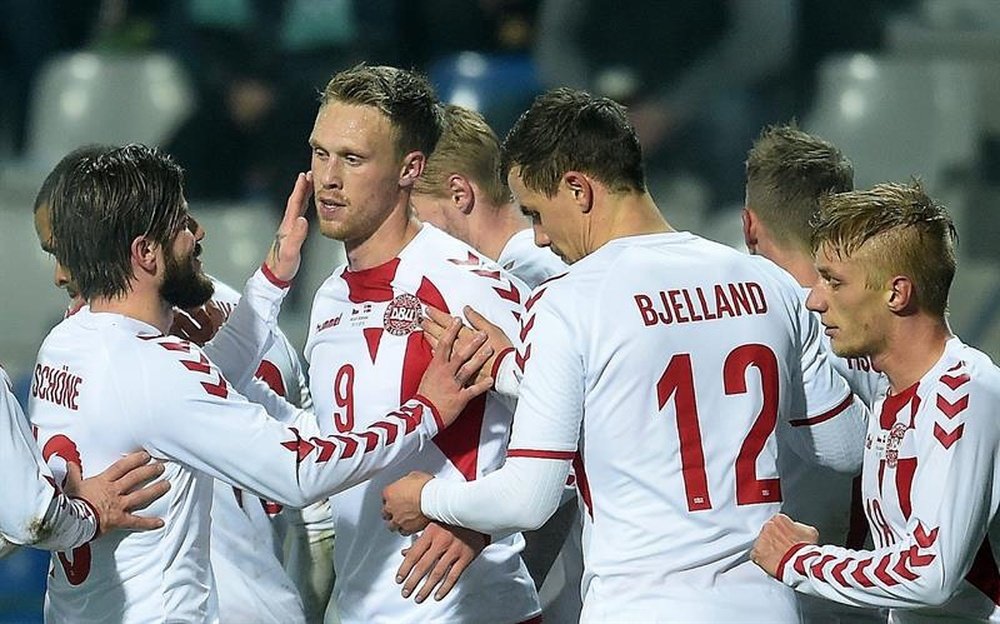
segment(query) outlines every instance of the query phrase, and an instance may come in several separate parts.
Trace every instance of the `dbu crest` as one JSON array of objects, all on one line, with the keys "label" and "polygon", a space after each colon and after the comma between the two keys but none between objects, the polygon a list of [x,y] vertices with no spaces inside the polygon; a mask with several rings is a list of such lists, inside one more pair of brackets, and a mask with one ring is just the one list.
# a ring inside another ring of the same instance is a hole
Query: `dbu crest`
[{"label": "dbu crest", "polygon": [[418,329],[422,313],[422,305],[416,297],[410,294],[402,294],[395,297],[389,304],[384,315],[383,320],[385,330],[394,336],[404,336]]}]

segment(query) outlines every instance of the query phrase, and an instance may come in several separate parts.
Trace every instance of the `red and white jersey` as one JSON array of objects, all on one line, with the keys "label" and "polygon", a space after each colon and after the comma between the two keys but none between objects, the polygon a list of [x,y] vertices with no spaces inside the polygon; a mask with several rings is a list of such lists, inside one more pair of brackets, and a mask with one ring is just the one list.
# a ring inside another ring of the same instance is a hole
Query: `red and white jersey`
[{"label": "red and white jersey", "polygon": [[534,242],[533,230],[529,228],[515,233],[507,242],[500,253],[497,262],[503,269],[511,273],[533,289],[542,282],[555,276],[564,273],[568,270],[568,266],[548,248],[538,247]]},{"label": "red and white jersey", "polygon": [[[860,474],[838,472],[803,460],[792,452],[779,453],[779,471],[781,475],[784,501],[781,511],[795,520],[817,528],[821,543],[862,549],[870,542],[867,521],[861,508],[860,487]],[[887,390],[888,378],[872,366],[869,358],[843,358],[833,354],[828,337],[824,332],[821,336],[824,349],[829,353],[831,364],[848,383],[855,394],[865,405],[872,406]],[[856,608],[799,594],[804,624],[820,624],[830,621],[830,617],[839,617],[841,621],[856,623],[886,621],[886,613],[880,610]],[[803,302],[810,291],[806,288],[802,293]],[[779,449],[783,440],[779,435]]]},{"label": "red and white jersey", "polygon": [[[29,412],[54,477],[61,479],[67,462],[80,463],[85,478],[104,469],[124,453],[142,448],[165,462],[170,492],[141,513],[164,519],[164,528],[143,533],[115,534],[54,557],[46,601],[46,619],[61,622],[218,622],[214,581],[209,560],[210,517],[214,478],[269,499],[298,508],[365,479],[373,472],[427,444],[438,428],[432,407],[417,399],[384,416],[373,428],[328,439],[320,436],[312,415],[296,409],[272,393],[254,399],[267,404],[267,410],[244,399],[198,346],[160,332],[139,320],[113,313],[94,313],[86,307],[53,329],[39,351],[35,381],[54,378],[50,371],[60,371],[73,393],[33,392]],[[271,296],[277,302],[283,294],[258,274],[248,282],[248,293]],[[245,317],[238,309],[212,342],[236,339],[242,329],[236,321]]]},{"label": "red and white jersey", "polygon": [[[292,624],[305,621],[302,603],[297,590],[278,557],[283,545],[277,540],[273,517],[282,511],[282,506],[262,499],[222,481],[215,480],[213,487],[210,557],[218,594],[219,613],[221,622],[254,622],[258,624]],[[278,330],[274,343],[265,354],[257,369],[256,376],[295,406],[307,410],[311,408],[311,400],[298,357],[286,337]],[[239,303],[240,294],[227,285],[213,278],[215,290],[212,300],[227,319]]]},{"label": "red and white jersey", "polygon": [[1000,549],[1000,524],[997,517],[1000,495],[1000,422],[996,417],[1000,399],[1000,371],[987,356],[952,337],[939,361],[913,386],[879,401],[870,421],[865,449],[862,491],[865,510],[874,540],[874,550],[853,550],[831,546],[797,546],[786,554],[779,571],[783,581],[798,591],[848,604],[891,607],[893,622],[1000,621],[1000,577],[996,556]]},{"label": "red and white jersey", "polygon": [[[5,371],[0,366],[0,464],[4,476],[0,491],[0,553],[5,552],[14,545],[27,545],[49,550],[67,550],[79,546],[92,539],[97,529],[97,520],[90,506],[81,500],[68,498],[60,493],[49,469],[40,455],[27,422],[11,389],[11,383]],[[49,378],[43,390],[63,394],[72,394],[71,386],[60,383],[59,372],[55,371],[55,376]]]},{"label": "red and white jersey", "polygon": [[[466,244],[425,223],[416,236],[392,261],[371,269],[353,272],[344,267],[337,268],[315,294],[306,349],[312,394],[321,428],[327,434],[373,425],[387,407],[413,396],[432,354],[419,326],[425,304],[457,315],[468,304],[509,333],[516,334],[526,290],[522,284]],[[369,481],[331,498],[336,532],[335,567],[337,576],[334,594],[343,623],[451,621],[510,623],[524,621],[540,612],[535,588],[519,555],[524,540],[518,534],[490,544],[467,569],[446,599],[418,604],[402,597],[394,576],[401,562],[400,552],[415,540],[389,531],[382,517],[382,489],[415,469],[456,481],[474,480],[502,465],[512,414],[501,399],[491,393],[472,401],[459,419],[419,453],[379,474]]]},{"label": "red and white jersey", "polygon": [[[647,621],[661,617],[681,621],[799,622],[795,598],[749,561],[748,552],[763,523],[779,510],[783,498],[777,465],[776,428],[789,428],[798,453],[847,470],[859,464],[864,423],[845,381],[833,370],[820,346],[818,321],[804,307],[795,282],[774,264],[683,232],[617,238],[573,265],[567,275],[545,282],[532,293],[522,324],[524,375],[505,467],[480,483],[459,487],[434,479],[423,490],[422,509],[429,516],[483,530],[502,528],[489,523],[538,498],[550,497],[572,463],[585,510],[583,544],[585,562],[582,621]],[[519,490],[527,500],[507,498]],[[532,491],[544,478],[545,492]],[[562,465],[565,472],[549,471],[551,465]]]}]

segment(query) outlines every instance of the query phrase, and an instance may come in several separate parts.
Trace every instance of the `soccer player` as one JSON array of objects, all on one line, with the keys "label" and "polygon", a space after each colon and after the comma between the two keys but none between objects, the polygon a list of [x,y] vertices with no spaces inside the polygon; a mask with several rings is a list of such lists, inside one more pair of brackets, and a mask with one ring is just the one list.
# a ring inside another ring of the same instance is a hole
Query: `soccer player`
[{"label": "soccer player", "polygon": [[670,228],[645,188],[640,148],[623,106],[567,88],[541,95],[513,127],[504,144],[504,168],[519,206],[534,222],[536,241],[551,247],[572,266],[565,276],[546,282],[534,291],[521,322],[523,376],[507,459],[501,469],[473,483],[458,483],[415,473],[386,489],[385,513],[392,525],[411,532],[431,518],[495,534],[539,526],[554,510],[572,462],[584,508],[583,621],[637,621],[667,617],[681,621],[798,622],[794,594],[783,591],[752,565],[747,554],[759,527],[778,510],[783,499],[776,464],[775,428],[788,428],[795,449],[805,457],[841,470],[855,470],[860,456],[865,411],[827,361],[819,343],[818,321],[802,304],[797,284],[774,264]]},{"label": "soccer player", "polygon": [[[310,138],[317,216],[322,235],[344,242],[348,264],[337,268],[315,294],[305,355],[309,361],[310,385],[323,431],[330,434],[373,425],[387,408],[412,398],[430,355],[419,325],[424,305],[450,312],[471,304],[507,331],[515,332],[526,290],[522,283],[468,245],[415,218],[409,207],[411,191],[441,133],[440,110],[430,85],[420,76],[394,67],[360,66],[336,74],[325,88]],[[337,534],[335,599],[343,622],[416,621],[523,622],[540,613],[535,588],[518,553],[524,540],[518,534],[494,541],[473,561],[447,599],[416,604],[402,595],[396,580],[400,552],[412,541],[387,530],[381,518],[381,489],[411,470],[424,470],[453,482],[478,479],[501,465],[512,414],[506,404],[491,393],[472,402],[455,425],[404,463],[382,470],[369,482],[336,495],[331,501]],[[483,544],[483,535],[431,524],[427,529],[432,539],[467,545],[461,556],[470,559]]]},{"label": "soccer player", "polygon": [[950,330],[946,317],[948,294],[955,270],[954,225],[946,210],[926,195],[919,185],[880,184],[869,190],[836,194],[822,199],[812,242],[820,279],[809,296],[808,307],[820,313],[834,352],[843,357],[868,357],[889,377],[889,394],[877,403],[868,427],[861,484],[864,508],[874,539],[874,548],[860,550],[817,544],[816,530],[780,514],[767,522],[754,546],[752,557],[764,570],[797,591],[856,606],[891,607],[892,622],[991,622],[1000,620],[1000,586],[996,554],[1000,545],[1000,493],[995,476],[1000,468],[1000,429],[995,410],[1000,401],[1000,371],[984,353],[964,344]]},{"label": "soccer player", "polygon": [[[827,193],[853,190],[853,166],[836,147],[791,125],[767,127],[758,137],[748,155],[746,166],[746,205],[743,212],[744,240],[749,251],[769,259],[792,275],[801,287],[803,301],[818,278],[810,245],[810,220],[817,210],[820,198]],[[779,469],[784,497],[783,512],[817,528],[822,542],[857,548],[864,546],[867,529],[859,498],[852,495],[860,485],[860,478],[802,461],[791,452],[779,453]],[[887,380],[872,365],[870,359],[832,357],[831,362],[859,398],[869,406],[885,391]],[[884,612],[854,608],[798,593],[805,623],[818,624],[833,621],[860,622],[886,622]],[[829,350],[829,339],[824,334],[823,341]]]},{"label": "soccer player", "polygon": [[[535,245],[531,224],[513,202],[506,181],[500,177],[500,142],[493,130],[478,112],[453,104],[443,106],[443,128],[441,136],[410,196],[410,202],[418,219],[432,224],[468,244],[519,278],[531,289],[548,279],[566,272],[568,267],[548,248]],[[581,522],[576,511],[575,488],[568,487],[564,507],[538,531],[525,534],[525,561],[537,585],[545,619],[557,622],[578,620],[580,609],[579,587],[582,574],[582,555],[580,544]],[[429,335],[444,333],[451,316],[430,312],[427,322],[442,321]],[[547,554],[554,544],[561,547],[547,574],[542,566],[552,561]],[[473,327],[480,328],[480,317],[470,312],[469,319]],[[417,548],[410,551],[411,558],[421,551]],[[532,569],[533,559],[539,569]]]},{"label": "soccer player", "polygon": [[107,470],[88,479],[81,479],[80,470],[69,470],[62,488],[58,487],[35,444],[26,420],[11,389],[11,383],[5,371],[0,367],[0,454],[5,482],[0,495],[0,557],[18,545],[56,551],[70,550],[117,529],[148,530],[161,528],[163,520],[135,515],[129,511],[142,509],[164,495],[169,488],[169,483],[161,481],[139,488],[144,483],[161,475],[165,469],[162,463],[149,463],[149,454],[143,451],[132,453],[112,464]]},{"label": "soccer player", "polygon": [[[281,511],[281,506],[259,499],[221,481],[215,481],[213,492],[210,558],[217,587],[220,613],[224,620],[284,623],[305,622],[304,603],[312,621],[322,620],[332,583],[332,554],[322,557],[296,556],[297,589],[281,565],[282,544],[274,539],[285,534],[284,525],[274,515]],[[170,333],[202,346],[212,338],[238,304],[240,294],[214,278],[212,299],[202,306],[188,310],[175,309]],[[311,400],[298,358],[284,334],[277,330],[274,343],[264,356],[257,371],[257,377],[263,379],[271,389],[302,409],[311,409]],[[35,229],[42,249],[52,255],[56,243],[52,237],[50,205],[53,193],[68,171],[84,160],[113,150],[110,146],[91,145],[79,148],[63,158],[44,180],[33,204]],[[301,532],[303,540],[319,532],[316,551],[322,553],[323,539],[333,540],[328,507],[324,504],[326,518],[319,517],[307,525],[301,521],[301,514],[317,515],[314,509],[285,511],[291,530]],[[70,298],[69,314],[75,313],[85,304],[71,275],[57,260],[54,271],[55,286],[65,289]],[[197,222],[190,221],[198,252],[205,234]],[[325,581],[315,590],[311,582],[313,567]]]},{"label": "soccer player", "polygon": [[[57,185],[50,208],[56,258],[75,281],[88,306],[63,321],[45,339],[36,364],[43,386],[33,395],[30,412],[41,445],[53,445],[49,463],[58,478],[72,462],[85,474],[100,469],[123,451],[140,448],[167,461],[165,477],[172,485],[171,495],[149,508],[165,520],[161,530],[100,540],[58,557],[48,584],[46,618],[59,621],[217,621],[216,598],[208,553],[213,477],[282,504],[299,507],[356,483],[425,445],[489,384],[464,385],[490,353],[485,349],[463,365],[472,352],[442,344],[433,357],[416,396],[369,427],[329,438],[315,431],[315,415],[295,409],[252,377],[256,362],[241,374],[239,365],[227,361],[225,376],[207,356],[209,352],[234,361],[242,343],[251,345],[243,351],[260,354],[258,331],[274,325],[279,303],[297,269],[307,225],[302,215],[311,186],[307,175],[299,175],[267,262],[249,281],[242,301],[205,351],[190,342],[165,334],[172,321],[172,307],[191,308],[203,304],[211,294],[211,282],[201,269],[183,195],[181,169],[157,150],[131,144],[78,162]],[[259,403],[248,403],[236,390],[240,389]],[[49,392],[55,379],[65,391]]]},{"label": "soccer player", "polygon": [[417,218],[433,225],[468,244],[533,288],[543,281],[566,271],[566,265],[548,249],[535,246],[530,222],[513,203],[505,180],[500,177],[500,141],[480,113],[450,103],[443,107],[443,128],[441,136],[422,173],[413,186],[410,202]]}]

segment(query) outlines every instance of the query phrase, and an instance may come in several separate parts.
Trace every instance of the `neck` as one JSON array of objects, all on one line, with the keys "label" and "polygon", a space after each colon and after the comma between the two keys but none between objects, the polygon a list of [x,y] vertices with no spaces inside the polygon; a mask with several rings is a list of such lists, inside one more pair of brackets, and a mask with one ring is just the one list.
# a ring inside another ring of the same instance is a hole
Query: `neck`
[{"label": "neck", "polygon": [[815,284],[818,278],[812,255],[799,249],[788,249],[774,244],[764,239],[758,241],[756,253],[766,258],[793,276],[800,286],[811,289]]},{"label": "neck", "polygon": [[172,307],[159,294],[158,290],[151,286],[145,288],[133,282],[130,291],[123,296],[114,298],[95,297],[90,302],[91,311],[100,312],[115,313],[144,322],[154,327],[164,334],[168,333],[172,320]]},{"label": "neck", "polygon": [[911,386],[922,378],[942,356],[946,343],[953,335],[945,319],[937,318],[919,312],[914,315],[900,319],[896,326],[886,339],[886,348],[872,357],[873,364],[888,376],[893,394]]},{"label": "neck", "polygon": [[353,271],[364,270],[378,266],[395,258],[420,230],[421,224],[407,207],[407,198],[403,197],[401,201],[375,231],[366,238],[358,241],[344,241],[349,268]]},{"label": "neck", "polygon": [[660,233],[673,232],[674,230],[663,216],[648,192],[640,193],[610,194],[605,196],[607,205],[603,211],[588,223],[585,238],[588,247],[587,252],[592,253],[611,240],[631,236]]},{"label": "neck", "polygon": [[474,248],[493,260],[498,260],[503,249],[511,238],[518,232],[531,227],[530,221],[512,204],[508,203],[498,207],[490,206],[477,207],[470,215],[469,244]]}]

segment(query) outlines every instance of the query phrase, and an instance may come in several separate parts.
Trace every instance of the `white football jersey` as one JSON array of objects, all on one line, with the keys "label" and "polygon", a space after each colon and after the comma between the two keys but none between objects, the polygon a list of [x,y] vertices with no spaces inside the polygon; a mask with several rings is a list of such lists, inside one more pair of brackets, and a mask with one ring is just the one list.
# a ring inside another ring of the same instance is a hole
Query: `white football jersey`
[{"label": "white football jersey", "polygon": [[548,248],[538,247],[534,242],[533,230],[529,228],[515,233],[506,243],[500,253],[497,262],[502,268],[516,276],[530,288],[534,288],[542,282],[555,276],[566,272],[568,268],[566,264]]},{"label": "white football jersey", "polygon": [[[784,495],[783,513],[797,521],[818,528],[821,543],[861,549],[870,542],[867,521],[862,508],[860,495],[861,475],[839,472],[808,462],[790,452],[779,454],[779,467]],[[833,366],[848,383],[855,395],[870,408],[880,396],[884,395],[888,386],[888,378],[872,366],[869,358],[840,358],[833,353],[828,336],[823,332],[821,338]],[[886,622],[885,610],[857,608],[797,593],[805,624],[824,624],[833,618],[854,624]],[[805,288],[802,292],[803,302],[809,291]]]},{"label": "white football jersey", "polygon": [[[387,407],[413,396],[432,354],[419,326],[424,304],[457,315],[468,304],[508,332],[515,332],[525,289],[521,283],[464,243],[425,223],[414,239],[389,263],[356,273],[340,266],[318,291],[313,304],[306,350],[311,388],[321,429],[328,434],[372,425]],[[378,622],[455,621],[511,623],[526,620],[539,612],[536,591],[519,554],[523,541],[519,534],[490,544],[466,570],[451,593],[442,601],[429,600],[421,604],[402,597],[394,576],[402,560],[399,553],[416,539],[389,531],[382,517],[382,489],[415,469],[446,479],[473,480],[501,466],[509,433],[511,412],[491,393],[472,401],[459,419],[418,454],[382,472],[369,481],[331,498],[337,538],[335,599],[343,622]]]},{"label": "white football jersey", "polygon": [[[72,404],[63,395],[33,391],[29,412],[45,456],[57,479],[62,477],[67,462],[79,463],[85,477],[101,471],[127,451],[142,449],[165,461],[170,492],[141,513],[164,519],[165,527],[149,532],[111,535],[54,558],[46,599],[46,620],[64,622],[218,622],[215,585],[209,560],[209,539],[214,477],[265,498],[298,507],[356,483],[400,457],[420,449],[438,430],[432,407],[415,398],[368,429],[331,438],[320,437],[312,414],[295,409],[272,393],[254,398],[268,407],[247,402],[198,346],[161,332],[135,318],[83,309],[53,329],[40,349],[37,369],[46,380],[46,371],[61,371],[74,388]],[[258,273],[248,282],[247,293],[269,295],[277,302],[282,295]],[[246,317],[237,310],[213,341],[237,340],[242,329],[235,321]],[[265,327],[276,320],[272,315],[261,322]]]},{"label": "white football jersey", "polygon": [[528,300],[522,325],[524,373],[506,466],[482,483],[461,486],[432,481],[423,490],[422,509],[431,516],[484,529],[509,501],[496,499],[497,492],[529,488],[537,472],[559,460],[571,460],[585,512],[583,543],[585,562],[582,621],[685,621],[798,622],[796,600],[749,560],[748,552],[764,522],[779,511],[783,496],[777,465],[776,428],[788,428],[795,451],[813,460],[850,470],[860,461],[863,419],[846,383],[832,368],[820,346],[818,321],[804,307],[795,282],[775,265],[683,232],[617,238],[573,265],[566,275],[541,284]]},{"label": "white football jersey", "polygon": [[[47,550],[69,550],[85,543],[93,537],[97,529],[96,517],[89,505],[79,499],[72,499],[61,494],[33,439],[29,426],[11,389],[11,382],[5,371],[0,366],[0,463],[5,478],[0,490],[0,553],[6,552],[14,545],[28,545]],[[75,387],[63,371],[52,371],[39,390],[59,396],[63,401],[75,403]]]},{"label": "white football jersey", "polygon": [[[288,624],[305,621],[300,596],[277,556],[283,551],[272,518],[283,510],[279,504],[264,500],[222,481],[215,480],[213,491],[210,557],[218,594],[219,615],[222,622],[244,622]],[[256,376],[295,406],[307,410],[311,408],[311,401],[298,358],[285,336],[279,330],[273,345],[269,348],[258,367]],[[213,278],[215,289],[212,300],[227,319],[239,303],[240,294],[227,285]]]},{"label": "white football jersey", "polygon": [[940,359],[915,385],[878,401],[869,423],[862,479],[863,506],[874,538],[874,549],[855,550],[831,546],[798,546],[787,552],[779,569],[783,581],[801,592],[853,605],[892,607],[892,622],[1000,622],[1000,575],[996,556],[1000,549],[1000,479],[1000,423],[997,419],[997,407],[1000,403],[1000,371],[987,356],[952,337]]}]

